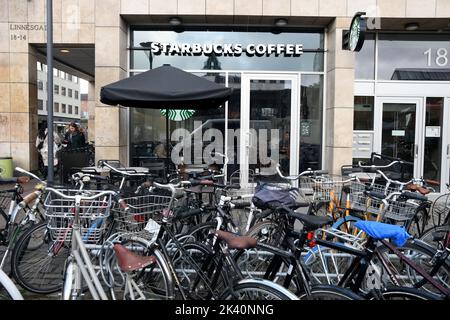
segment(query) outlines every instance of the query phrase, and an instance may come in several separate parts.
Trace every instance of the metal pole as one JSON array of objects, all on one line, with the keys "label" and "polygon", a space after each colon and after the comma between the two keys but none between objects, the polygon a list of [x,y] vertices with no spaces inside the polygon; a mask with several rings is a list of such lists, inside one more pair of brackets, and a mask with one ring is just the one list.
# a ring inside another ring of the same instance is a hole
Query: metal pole
[{"label": "metal pole", "polygon": [[47,19],[46,23],[47,27],[47,114],[47,128],[48,150],[48,168],[47,183],[52,184],[54,180],[54,170],[53,166],[54,162],[54,142],[53,131],[54,133],[53,124],[53,58],[53,29],[52,4],[52,0],[47,0]]},{"label": "metal pole", "polygon": [[170,136],[169,127],[169,111],[170,110],[166,109],[166,165],[170,164],[169,163],[169,134]]}]

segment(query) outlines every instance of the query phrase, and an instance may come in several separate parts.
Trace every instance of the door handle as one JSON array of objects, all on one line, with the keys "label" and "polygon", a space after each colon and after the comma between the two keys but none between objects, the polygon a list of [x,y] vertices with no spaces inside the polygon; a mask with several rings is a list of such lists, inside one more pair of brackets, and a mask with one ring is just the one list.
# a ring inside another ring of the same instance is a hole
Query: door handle
[{"label": "door handle", "polygon": [[448,158],[450,155],[450,144],[448,144],[447,147],[447,152],[446,153]]},{"label": "door handle", "polygon": [[418,156],[418,146],[416,143],[414,149],[415,149],[414,154],[415,158],[419,157]]}]

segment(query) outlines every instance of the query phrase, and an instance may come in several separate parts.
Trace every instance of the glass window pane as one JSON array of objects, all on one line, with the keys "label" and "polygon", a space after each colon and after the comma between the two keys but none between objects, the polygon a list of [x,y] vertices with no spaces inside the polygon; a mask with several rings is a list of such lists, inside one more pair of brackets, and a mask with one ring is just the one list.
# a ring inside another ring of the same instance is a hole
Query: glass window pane
[{"label": "glass window pane", "polygon": [[[249,165],[249,176],[253,173],[261,173],[264,178],[270,181],[275,181],[279,179],[269,159],[279,155],[279,161],[282,172],[290,172],[289,164],[290,162],[290,141],[292,81],[288,80],[276,80],[274,84],[269,80],[256,80],[250,79],[250,116]],[[275,140],[279,145],[274,145]],[[272,155],[272,151],[276,153]]]},{"label": "glass window pane", "polygon": [[355,79],[370,79],[370,80],[374,79],[375,69],[375,34],[371,33],[366,33],[363,47],[360,51],[355,53]]},{"label": "glass window pane", "polygon": [[301,80],[301,100],[300,135],[300,172],[307,170],[309,168],[316,170],[321,169],[322,145],[322,126],[323,104],[323,76],[319,75],[302,75]]},{"label": "glass window pane", "polygon": [[[131,115],[130,119],[131,137],[131,157],[132,165],[143,165],[157,161],[163,161],[173,169],[173,165],[171,151],[175,149],[178,153],[174,154],[174,158],[182,159],[185,163],[203,166],[209,164],[208,159],[204,157],[204,153],[207,146],[214,142],[214,137],[209,136],[208,134],[220,133],[220,137],[225,137],[225,109],[223,105],[219,108],[215,108],[202,110],[195,110],[187,119],[177,111],[177,120],[168,120],[169,146],[169,152],[167,152],[167,139],[165,110],[159,110],[130,108]],[[190,143],[184,148],[179,148],[180,139],[172,135],[176,129],[183,129],[187,130]],[[221,73],[203,73],[197,75],[218,83],[225,84],[225,74]],[[214,150],[223,154],[224,140],[223,139],[222,150]],[[175,116],[172,110],[169,110],[169,117]]]},{"label": "glass window pane", "polygon": [[374,97],[370,96],[354,96],[354,123],[353,130],[373,130],[374,116]]},{"label": "glass window pane", "polygon": [[[382,134],[382,140],[381,153],[388,156],[401,159],[405,161],[413,163],[414,161],[414,152],[416,123],[416,104],[398,103],[383,103]],[[402,176],[395,180],[410,180],[413,176],[413,166],[404,166],[405,171],[401,172]]]},{"label": "glass window pane", "polygon": [[448,63],[450,48],[450,35],[426,34],[380,34],[378,46],[378,79],[387,80],[450,80],[449,63]]}]

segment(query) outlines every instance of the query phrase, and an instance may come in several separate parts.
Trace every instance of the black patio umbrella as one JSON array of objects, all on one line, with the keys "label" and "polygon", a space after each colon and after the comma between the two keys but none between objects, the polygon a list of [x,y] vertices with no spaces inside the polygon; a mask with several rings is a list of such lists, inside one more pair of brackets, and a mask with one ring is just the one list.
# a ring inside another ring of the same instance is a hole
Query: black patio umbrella
[{"label": "black patio umbrella", "polygon": [[168,110],[192,109],[196,110],[203,109],[217,108],[230,98],[232,93],[232,89],[200,77],[169,65],[163,65],[161,67],[147,71],[131,77],[112,83],[101,88],[100,101],[105,104],[112,105],[119,105],[128,107],[154,109],[166,109],[166,134],[167,150],[169,150],[169,124]]},{"label": "black patio umbrella", "polygon": [[169,65],[162,66],[102,87],[100,101],[109,105],[119,105],[138,108],[163,109],[201,109],[218,107],[230,98],[232,89],[200,77]]}]

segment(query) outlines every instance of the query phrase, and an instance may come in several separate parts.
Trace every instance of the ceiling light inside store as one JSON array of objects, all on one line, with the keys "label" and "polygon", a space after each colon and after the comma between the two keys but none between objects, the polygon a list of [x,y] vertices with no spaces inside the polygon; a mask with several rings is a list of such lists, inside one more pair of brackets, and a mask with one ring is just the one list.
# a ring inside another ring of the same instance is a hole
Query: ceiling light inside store
[{"label": "ceiling light inside store", "polygon": [[60,49],[60,52],[63,53],[68,53],[71,51],[67,49]]},{"label": "ceiling light inside store", "polygon": [[409,31],[414,31],[418,29],[419,28],[419,24],[414,22],[410,23],[408,23],[405,25],[405,29]]},{"label": "ceiling light inside store", "polygon": [[288,23],[287,19],[283,18],[279,18],[277,19],[276,19],[274,23],[276,26],[281,27],[286,26]]},{"label": "ceiling light inside store", "polygon": [[178,26],[182,24],[182,20],[180,18],[176,17],[172,17],[171,19],[170,17],[168,21],[170,25],[174,26]]}]

